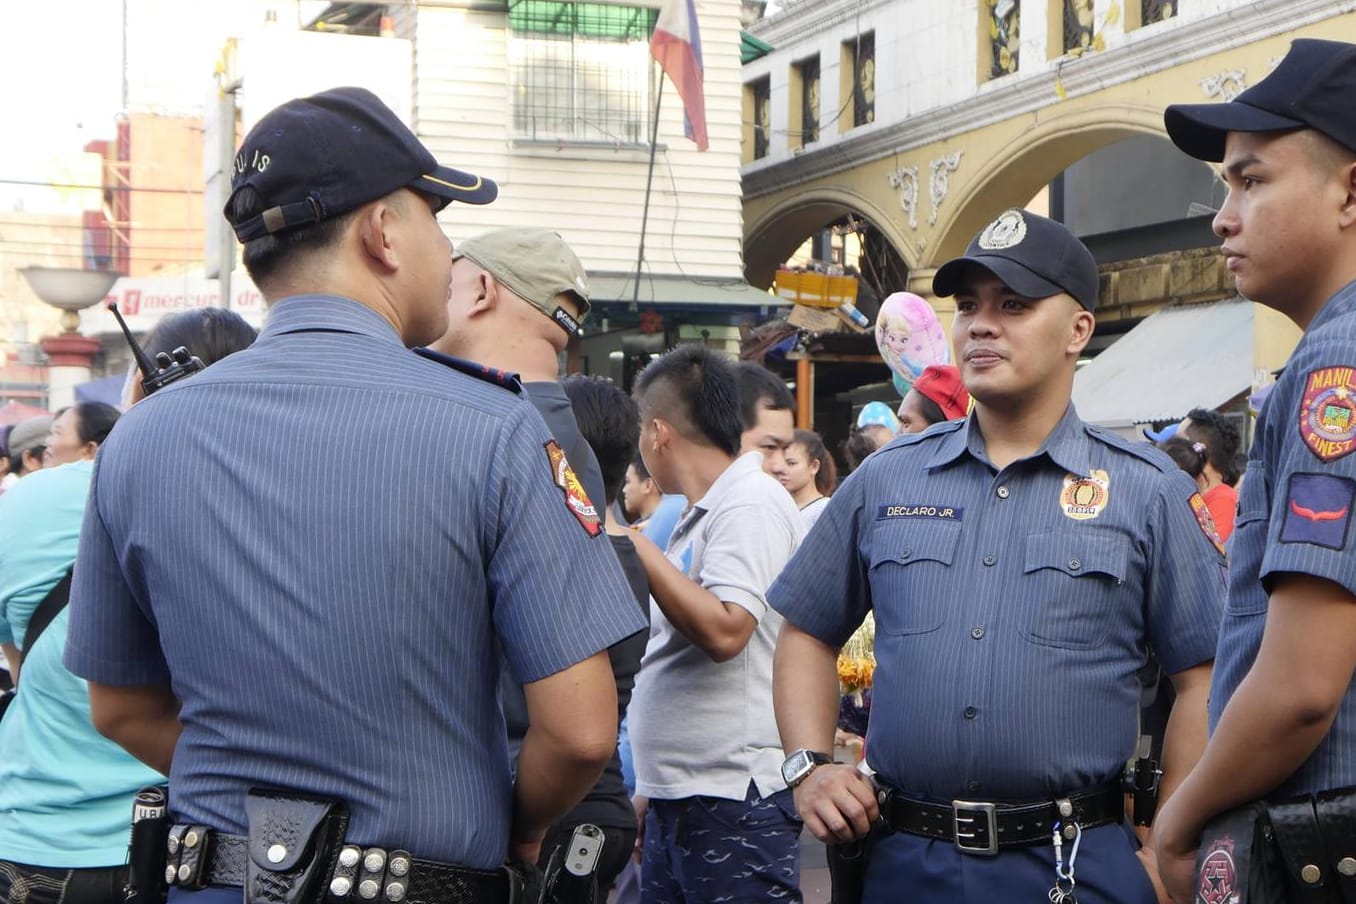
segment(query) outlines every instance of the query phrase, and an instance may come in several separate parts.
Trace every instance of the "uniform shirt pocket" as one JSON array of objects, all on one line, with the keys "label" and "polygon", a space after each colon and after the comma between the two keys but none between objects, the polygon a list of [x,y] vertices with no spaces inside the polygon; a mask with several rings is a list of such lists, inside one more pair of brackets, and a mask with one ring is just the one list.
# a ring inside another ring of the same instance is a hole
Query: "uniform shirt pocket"
[{"label": "uniform shirt pocket", "polygon": [[873,539],[869,578],[877,632],[896,635],[920,634],[937,630],[944,623],[950,591],[955,585],[955,575],[951,570],[960,538],[961,523],[930,520],[888,522],[878,525]]},{"label": "uniform shirt pocket", "polygon": [[1033,643],[1070,649],[1089,649],[1101,643],[1109,632],[1119,609],[1112,601],[1126,578],[1131,552],[1129,538],[1116,532],[1082,527],[1076,530],[1066,530],[1030,535],[1025,542],[1023,586],[1014,595],[1025,609],[1019,622],[1023,636]]},{"label": "uniform shirt pocket", "polygon": [[[1258,577],[1267,545],[1270,515],[1269,482],[1265,465],[1261,460],[1254,459],[1249,461],[1241,486],[1238,510],[1233,532],[1228,542],[1231,575],[1230,586],[1225,605],[1225,615],[1249,616],[1266,613],[1268,605],[1268,595]],[[1234,574],[1248,576],[1246,581],[1234,580]]]}]

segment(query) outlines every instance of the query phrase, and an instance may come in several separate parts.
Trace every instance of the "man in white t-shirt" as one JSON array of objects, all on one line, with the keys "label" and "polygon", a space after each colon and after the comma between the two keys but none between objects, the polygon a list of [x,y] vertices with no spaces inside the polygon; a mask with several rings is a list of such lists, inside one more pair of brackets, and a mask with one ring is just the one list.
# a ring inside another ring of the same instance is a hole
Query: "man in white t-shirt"
[{"label": "man in white t-shirt", "polygon": [[738,365],[698,346],[682,346],[655,360],[640,374],[635,391],[641,414],[641,453],[651,475],[665,492],[683,494],[692,504],[672,533],[666,553],[642,539],[637,544],[653,596],[651,635],[629,712],[637,780],[637,811],[643,813],[642,899],[653,902],[770,899],[800,902],[798,841],[801,826],[780,769],[784,757],[772,709],[772,657],[781,617],[767,606],[765,592],[796,549],[804,533],[802,520],[786,489],[763,471],[760,452],[739,455],[741,432]]}]

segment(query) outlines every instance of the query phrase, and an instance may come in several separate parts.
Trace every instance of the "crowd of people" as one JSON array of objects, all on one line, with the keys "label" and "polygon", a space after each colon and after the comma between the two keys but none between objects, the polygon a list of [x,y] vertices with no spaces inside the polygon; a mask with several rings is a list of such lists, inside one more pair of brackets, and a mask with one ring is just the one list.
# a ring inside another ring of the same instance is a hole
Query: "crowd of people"
[{"label": "crowd of people", "polygon": [[[1185,153],[1222,163],[1230,194],[1214,222],[1241,293],[1288,315],[1307,332],[1260,415],[1250,453],[1227,416],[1202,408],[1140,442],[1083,423],[1070,401],[1076,365],[1094,331],[1100,276],[1091,252],[1065,225],[1022,209],[1004,210],[934,275],[933,293],[955,299],[955,365],[923,369],[897,407],[866,405],[845,444],[846,479],[821,436],[796,427],[787,384],[762,366],[687,344],[654,358],[628,393],[604,378],[561,375],[562,354],[590,310],[588,271],[556,232],[501,228],[450,245],[435,216],[448,203],[491,204],[493,181],[439,164],[391,110],[366,90],[344,87],[280,105],[244,137],[225,211],[271,312],[261,332],[218,309],[168,317],[146,340],[150,355],[183,347],[207,366],[171,382],[133,371],[122,409],[87,402],[11,429],[0,509],[0,639],[16,685],[0,720],[0,892],[10,904],[350,903],[798,901],[802,832],[830,845],[835,901],[1225,902],[1247,883],[1253,900],[1335,900],[1355,872],[1356,577],[1346,545],[1356,496],[1356,377],[1351,312],[1356,295],[1356,45],[1300,40],[1267,78],[1226,104],[1169,107],[1167,132]],[[875,645],[870,707],[845,713],[838,654],[865,626]],[[1148,671],[1172,690],[1150,754],[1142,742]],[[866,736],[862,762],[834,760],[842,729]]]}]

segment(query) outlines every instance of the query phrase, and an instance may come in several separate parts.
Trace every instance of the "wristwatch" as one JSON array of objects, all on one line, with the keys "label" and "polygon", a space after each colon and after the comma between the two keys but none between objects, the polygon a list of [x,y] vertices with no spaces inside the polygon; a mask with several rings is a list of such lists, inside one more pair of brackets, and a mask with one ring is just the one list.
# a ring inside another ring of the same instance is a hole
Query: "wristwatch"
[{"label": "wristwatch", "polygon": [[784,761],[781,768],[781,775],[789,788],[794,788],[804,781],[817,766],[833,763],[832,757],[818,752],[805,749],[799,749],[790,754]]}]

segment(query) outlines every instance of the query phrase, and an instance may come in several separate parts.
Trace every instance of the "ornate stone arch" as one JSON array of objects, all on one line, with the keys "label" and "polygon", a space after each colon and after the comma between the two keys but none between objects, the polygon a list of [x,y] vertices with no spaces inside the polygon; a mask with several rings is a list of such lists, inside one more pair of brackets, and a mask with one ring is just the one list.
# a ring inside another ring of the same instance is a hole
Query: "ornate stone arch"
[{"label": "ornate stone arch", "polygon": [[[1024,204],[1066,168],[1091,153],[1126,138],[1146,134],[1166,137],[1160,106],[1104,102],[1046,117],[1050,110],[1042,110],[1039,118],[1016,142],[1000,144],[979,167],[973,178],[966,179],[950,199],[920,268],[933,268],[963,253],[970,239],[1003,209]],[[967,152],[972,161],[977,157],[972,150]]]}]

